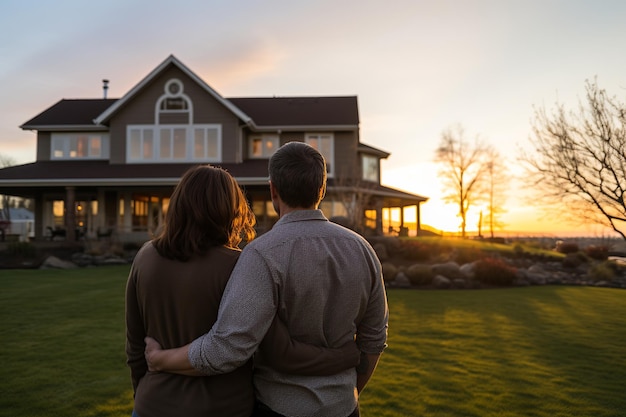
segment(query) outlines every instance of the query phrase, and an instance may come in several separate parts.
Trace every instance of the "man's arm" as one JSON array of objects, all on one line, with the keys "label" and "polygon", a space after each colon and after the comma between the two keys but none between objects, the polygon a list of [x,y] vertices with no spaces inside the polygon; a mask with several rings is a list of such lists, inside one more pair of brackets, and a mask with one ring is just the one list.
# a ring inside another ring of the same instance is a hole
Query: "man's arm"
[{"label": "man's arm", "polygon": [[154,371],[166,372],[190,376],[203,376],[203,374],[193,368],[188,359],[189,344],[178,348],[163,350],[159,343],[154,339],[146,336],[145,341],[146,345],[145,352],[145,356],[149,371]]},{"label": "man's arm", "polygon": [[368,382],[373,374],[380,358],[381,354],[372,354],[362,353],[360,362],[356,369],[357,369],[357,390],[359,395],[365,387]]}]

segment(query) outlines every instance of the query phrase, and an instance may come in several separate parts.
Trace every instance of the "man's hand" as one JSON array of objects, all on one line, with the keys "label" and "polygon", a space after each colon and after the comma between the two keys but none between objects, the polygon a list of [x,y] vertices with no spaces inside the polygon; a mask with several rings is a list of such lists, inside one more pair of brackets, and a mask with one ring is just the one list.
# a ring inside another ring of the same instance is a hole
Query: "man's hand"
[{"label": "man's hand", "polygon": [[150,337],[144,339],[146,346],[144,353],[149,371],[154,372],[167,372],[190,376],[206,376],[193,368],[188,360],[188,351],[189,345],[178,348],[164,350],[158,341]]},{"label": "man's hand", "polygon": [[158,365],[159,361],[159,356],[162,351],[161,345],[154,339],[150,337],[146,337],[144,340],[146,345],[145,351],[144,352],[149,371],[154,372],[161,371]]}]

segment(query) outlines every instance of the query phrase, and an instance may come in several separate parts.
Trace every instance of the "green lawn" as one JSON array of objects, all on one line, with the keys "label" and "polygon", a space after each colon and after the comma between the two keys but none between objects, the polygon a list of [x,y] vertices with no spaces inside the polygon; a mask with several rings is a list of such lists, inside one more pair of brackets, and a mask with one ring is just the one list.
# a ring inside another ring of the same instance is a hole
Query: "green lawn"
[{"label": "green lawn", "polygon": [[[362,395],[362,415],[366,417],[409,416],[532,416],[542,417],[575,416],[625,416],[626,405],[626,290],[579,287],[528,287],[501,290],[457,291],[390,290],[388,294],[391,313],[389,345],[372,380]],[[129,416],[132,408],[131,390],[124,352],[123,296],[128,267],[100,267],[66,271],[54,270],[0,270],[0,354],[3,360],[0,375],[0,416]]]}]

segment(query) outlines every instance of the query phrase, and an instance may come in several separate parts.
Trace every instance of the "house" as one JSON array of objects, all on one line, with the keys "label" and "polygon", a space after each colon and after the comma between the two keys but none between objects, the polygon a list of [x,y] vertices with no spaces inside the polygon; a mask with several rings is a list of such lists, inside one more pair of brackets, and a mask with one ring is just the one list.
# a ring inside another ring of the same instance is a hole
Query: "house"
[{"label": "house", "polygon": [[[290,141],[304,141],[322,152],[328,162],[328,191],[320,207],[329,218],[357,219],[353,227],[383,235],[385,218],[390,219],[391,210],[412,206],[416,206],[418,230],[420,206],[427,198],[380,185],[380,160],[388,157],[389,153],[360,143],[357,97],[256,97],[224,98],[175,57],[169,56],[120,99],[107,98],[108,80],[103,80],[103,98],[87,99],[63,99],[24,123],[20,128],[37,132],[36,162],[0,169],[0,193],[34,199],[35,214],[34,239],[51,239],[58,235],[66,239],[95,238],[113,233],[122,241],[144,241],[150,238],[162,223],[173,189],[184,172],[192,166],[207,163],[223,167],[235,177],[244,190],[257,218],[259,233],[268,230],[277,219],[270,200],[267,169],[268,159],[280,145]],[[401,214],[399,231],[407,231]]]}]

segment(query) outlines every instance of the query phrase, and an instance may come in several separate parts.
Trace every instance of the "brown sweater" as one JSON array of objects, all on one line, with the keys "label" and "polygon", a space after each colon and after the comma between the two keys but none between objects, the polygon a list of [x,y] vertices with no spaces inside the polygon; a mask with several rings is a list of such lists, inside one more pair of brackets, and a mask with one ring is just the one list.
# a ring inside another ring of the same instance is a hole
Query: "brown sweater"
[{"label": "brown sweater", "polygon": [[126,292],[126,315],[127,333],[126,350],[135,396],[135,410],[140,417],[185,415],[189,417],[198,416],[250,416],[254,402],[251,361],[231,373],[207,377],[191,377],[173,374],[148,372],[144,356],[144,336],[149,335],[161,343],[164,348],[180,347],[209,331],[216,319],[222,294],[240,252],[222,247],[212,248],[206,256],[185,262],[173,261],[160,256],[149,241],[136,256],[129,275]]}]

